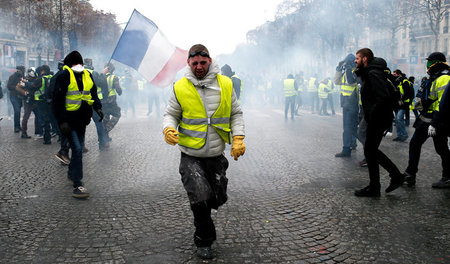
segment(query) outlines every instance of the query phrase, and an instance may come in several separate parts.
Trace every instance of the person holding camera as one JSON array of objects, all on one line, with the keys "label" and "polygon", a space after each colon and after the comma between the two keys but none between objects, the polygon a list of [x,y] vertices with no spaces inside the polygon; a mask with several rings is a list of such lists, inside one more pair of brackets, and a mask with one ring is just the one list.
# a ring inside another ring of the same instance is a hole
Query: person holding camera
[{"label": "person holding camera", "polygon": [[334,80],[336,85],[341,85],[341,94],[340,98],[343,116],[343,147],[340,153],[335,154],[335,157],[350,157],[352,148],[356,148],[356,144],[358,121],[358,113],[359,109],[358,98],[359,93],[358,89],[357,78],[354,72],[356,65],[354,61],[356,57],[352,54],[348,54],[344,60],[339,63],[336,69],[335,79]]},{"label": "person holding camera", "polygon": [[35,68],[31,67],[27,72],[26,78],[17,84],[16,89],[18,91],[25,97],[24,102],[24,113],[22,121],[22,131],[21,138],[26,139],[32,138],[27,133],[27,129],[28,121],[32,111],[35,116],[35,133],[38,139],[42,137],[41,116],[35,100],[34,99],[34,92],[35,88],[33,83],[37,80],[37,74]]}]

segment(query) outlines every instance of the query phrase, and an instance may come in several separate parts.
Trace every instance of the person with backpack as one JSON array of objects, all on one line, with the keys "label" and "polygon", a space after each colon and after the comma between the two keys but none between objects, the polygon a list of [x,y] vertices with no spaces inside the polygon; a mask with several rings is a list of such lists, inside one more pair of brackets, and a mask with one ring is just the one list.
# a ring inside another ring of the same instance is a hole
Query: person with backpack
[{"label": "person with backpack", "polygon": [[361,98],[364,115],[364,119],[367,123],[365,144],[364,145],[364,153],[368,166],[370,182],[367,187],[355,191],[355,196],[362,197],[380,197],[380,186],[379,164],[388,171],[391,178],[390,184],[385,191],[389,193],[401,186],[404,180],[404,176],[397,167],[379,148],[382,139],[393,120],[393,107],[391,99],[392,94],[385,71],[387,68],[386,60],[374,57],[373,53],[369,48],[364,48],[357,51],[355,61],[356,65],[355,74],[361,78]]},{"label": "person with backpack", "polygon": [[51,144],[51,128],[50,130],[51,125],[52,113],[50,104],[47,98],[51,98],[51,95],[45,93],[48,89],[49,84],[52,77],[49,66],[47,65],[43,65],[37,68],[37,72],[40,76],[33,83],[32,87],[34,94],[34,99],[41,115],[43,132],[43,144]]},{"label": "person with backpack", "polygon": [[414,101],[414,106],[420,113],[419,117],[415,122],[413,126],[415,130],[410,142],[409,149],[409,155],[408,166],[404,172],[405,180],[408,186],[414,186],[416,182],[416,175],[418,171],[418,167],[420,156],[422,146],[429,137],[433,137],[434,146],[436,151],[441,158],[442,170],[442,175],[441,180],[432,184],[432,188],[450,188],[450,152],[448,146],[448,138],[444,128],[446,123],[448,124],[448,119],[443,118],[443,113],[440,109],[440,104],[442,100],[444,92],[446,91],[450,81],[450,68],[446,63],[446,58],[444,54],[440,52],[433,52],[427,58],[427,72],[430,77],[422,82],[421,86]]},{"label": "person with backpack", "polygon": [[406,141],[408,137],[408,133],[406,129],[405,118],[406,114],[409,110],[410,104],[414,96],[414,93],[412,89],[411,84],[409,81],[399,69],[397,69],[393,72],[393,76],[397,79],[395,79],[395,84],[398,88],[400,92],[401,96],[401,102],[396,112],[395,119],[396,128],[397,132],[397,137],[392,140],[402,142]]}]

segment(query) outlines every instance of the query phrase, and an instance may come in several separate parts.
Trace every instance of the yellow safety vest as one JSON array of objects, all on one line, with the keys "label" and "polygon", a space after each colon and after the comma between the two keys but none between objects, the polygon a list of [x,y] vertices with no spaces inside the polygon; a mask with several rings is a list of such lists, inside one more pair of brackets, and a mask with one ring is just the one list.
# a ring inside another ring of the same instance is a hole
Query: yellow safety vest
[{"label": "yellow safety vest", "polygon": [[308,88],[308,92],[317,92],[317,88],[315,84],[316,80],[316,78],[312,77],[309,80]]},{"label": "yellow safety vest", "polygon": [[53,76],[49,74],[50,75],[46,75],[42,76],[42,83],[40,89],[35,92],[35,96],[34,96],[36,101],[40,100],[39,97],[45,93],[45,87],[46,85],[50,80]]},{"label": "yellow safety vest", "polygon": [[[101,87],[96,84],[97,90],[97,95],[100,100],[104,99],[103,98],[102,91],[101,92]],[[93,70],[91,69],[86,69],[89,73],[93,74]]]},{"label": "yellow safety vest", "polygon": [[297,95],[296,94],[295,85],[294,87],[295,80],[293,79],[285,79],[284,82],[284,93],[285,97],[289,97]]},{"label": "yellow safety vest", "polygon": [[342,77],[341,94],[344,96],[351,96],[357,86],[357,84],[348,84],[346,79],[345,74]]},{"label": "yellow safety vest", "polygon": [[[407,82],[407,84],[408,82],[410,86],[412,84],[408,81],[410,80],[404,79],[398,86],[400,92],[403,97],[404,94],[403,83]],[[405,103],[409,103],[410,101],[410,99],[408,99],[404,100]]]},{"label": "yellow safety vest", "polygon": [[318,95],[320,99],[324,99],[328,98],[328,92],[325,91],[325,90],[327,87],[327,85],[321,82],[319,85],[318,91]]},{"label": "yellow safety vest", "polygon": [[185,147],[196,149],[201,149],[205,144],[209,125],[215,129],[215,130],[226,143],[230,144],[231,142],[230,118],[231,114],[231,98],[233,89],[233,85],[230,78],[217,74],[217,78],[221,91],[221,100],[218,108],[212,116],[213,117],[208,117],[202,100],[198,92],[190,80],[184,77],[174,84],[174,90],[176,97],[182,108],[182,117],[178,128],[179,134],[179,140],[178,144]]},{"label": "yellow safety vest", "polygon": [[447,87],[447,85],[450,81],[450,76],[448,75],[443,75],[439,77],[434,81],[433,82],[430,91],[429,97],[428,98],[432,100],[435,100],[433,104],[429,107],[428,112],[437,111],[439,111],[439,106],[441,99],[442,96],[444,92]]},{"label": "yellow safety vest", "polygon": [[67,90],[66,97],[65,106],[67,111],[76,111],[81,107],[82,101],[86,101],[91,106],[93,102],[90,90],[93,88],[94,83],[90,77],[88,70],[83,70],[82,75],[83,91],[80,91],[77,84],[74,73],[73,73],[72,69],[66,65],[62,69],[68,70],[70,75],[70,83]]},{"label": "yellow safety vest", "polygon": [[331,80],[329,80],[327,84],[327,86],[329,90],[329,92],[327,93],[332,94],[334,92],[333,85]]},{"label": "yellow safety vest", "polygon": [[108,73],[106,74],[107,78],[107,82],[108,90],[109,92],[108,97],[116,95],[116,92],[113,86],[114,82],[115,75],[111,74],[112,73]]}]

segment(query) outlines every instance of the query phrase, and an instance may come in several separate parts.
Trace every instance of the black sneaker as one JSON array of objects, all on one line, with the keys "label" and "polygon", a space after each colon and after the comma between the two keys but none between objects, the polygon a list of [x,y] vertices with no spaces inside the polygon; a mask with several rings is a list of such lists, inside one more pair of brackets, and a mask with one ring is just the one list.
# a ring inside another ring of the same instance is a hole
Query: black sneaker
[{"label": "black sneaker", "polygon": [[84,145],[82,148],[82,153],[87,153],[89,151]]},{"label": "black sneaker", "polygon": [[412,187],[410,186],[415,186],[416,180],[416,176],[414,175],[408,174],[410,173],[405,172],[404,175],[405,178],[404,182],[406,182],[407,186]]},{"label": "black sneaker", "polygon": [[450,188],[450,179],[448,178],[442,178],[441,180],[432,184],[432,187],[435,188]]},{"label": "black sneaker", "polygon": [[88,192],[87,193],[87,189],[82,186],[80,186],[75,188],[74,188],[72,196],[75,198],[84,199],[88,198],[90,196]]},{"label": "black sneaker", "polygon": [[364,159],[359,162],[360,167],[367,167],[368,165],[366,159]]},{"label": "black sneaker", "polygon": [[335,157],[349,157],[352,155],[350,153],[342,152],[335,154]]},{"label": "black sneaker", "polygon": [[207,247],[197,247],[197,256],[202,259],[211,259],[213,258],[212,251],[211,247],[209,246]]},{"label": "black sneaker", "polygon": [[380,191],[378,190],[374,190],[369,187],[371,186],[368,186],[362,189],[354,191],[354,195],[358,197],[380,197]]},{"label": "black sneaker", "polygon": [[21,138],[25,139],[29,139],[32,137],[26,134],[27,133],[22,133]]},{"label": "black sneaker", "polygon": [[386,188],[385,192],[388,193],[393,191],[399,187],[402,186],[405,178],[404,174],[401,174],[395,177],[391,178],[390,185]]}]

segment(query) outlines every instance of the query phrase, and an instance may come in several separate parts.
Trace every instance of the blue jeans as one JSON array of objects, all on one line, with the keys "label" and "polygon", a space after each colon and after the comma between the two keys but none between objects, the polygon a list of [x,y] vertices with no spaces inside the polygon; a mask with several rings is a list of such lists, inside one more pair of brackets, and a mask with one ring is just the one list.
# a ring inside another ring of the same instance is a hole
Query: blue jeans
[{"label": "blue jeans", "polygon": [[70,162],[68,170],[68,176],[73,182],[73,186],[74,188],[82,186],[83,171],[82,158],[82,149],[84,145],[86,127],[81,127],[83,128],[72,129],[71,134],[69,138],[69,142],[72,153]]},{"label": "blue jeans", "polygon": [[21,99],[17,96],[11,96],[10,94],[10,101],[13,107],[14,113],[14,128],[15,130],[19,130],[20,128],[20,124],[21,108],[23,105],[23,100]]},{"label": "blue jeans", "polygon": [[100,122],[100,117],[95,110],[93,113],[92,118],[95,124],[97,132],[98,138],[99,147],[103,146],[104,145],[109,141],[109,137],[105,129],[103,122]]},{"label": "blue jeans", "polygon": [[357,132],[358,122],[358,107],[344,107],[343,110],[343,152],[347,154],[351,153],[350,152],[350,147],[356,145]]},{"label": "blue jeans", "polygon": [[406,130],[405,123],[405,114],[407,110],[403,109],[399,109],[396,115],[396,120],[395,118],[397,133],[397,137],[404,139],[408,138],[408,134]]}]

